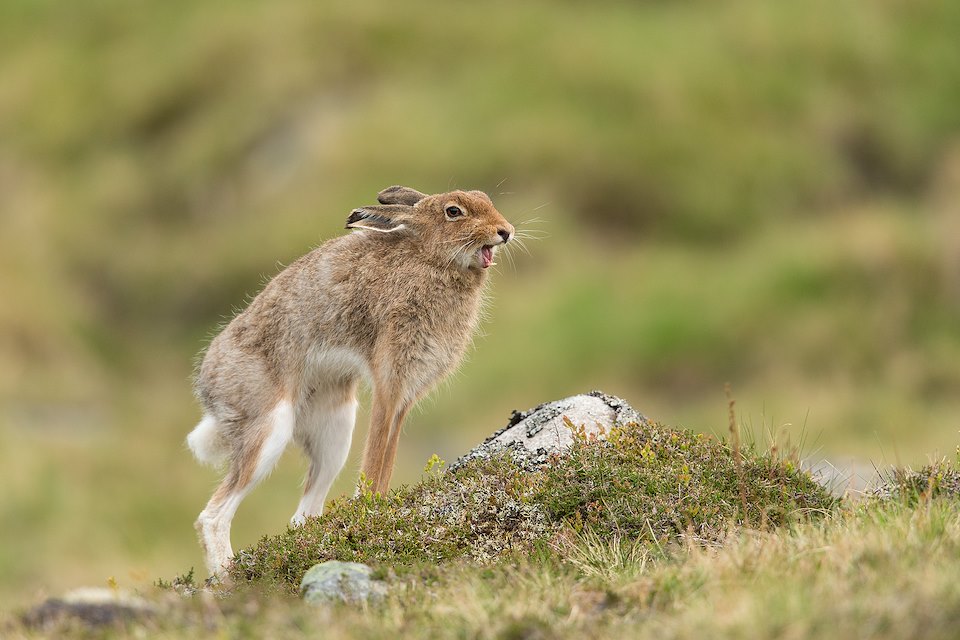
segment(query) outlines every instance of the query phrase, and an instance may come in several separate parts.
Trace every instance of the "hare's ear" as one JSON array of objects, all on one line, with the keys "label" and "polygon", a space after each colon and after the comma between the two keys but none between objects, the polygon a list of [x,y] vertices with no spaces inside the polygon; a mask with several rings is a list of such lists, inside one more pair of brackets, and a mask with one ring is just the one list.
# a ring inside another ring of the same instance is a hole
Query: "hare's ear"
[{"label": "hare's ear", "polygon": [[354,209],[348,218],[345,229],[366,229],[386,233],[396,232],[407,228],[405,222],[409,221],[409,215],[411,211],[411,207],[404,205],[369,206]]},{"label": "hare's ear", "polygon": [[377,197],[379,203],[386,205],[401,205],[414,206],[427,195],[407,187],[396,185],[382,190]]}]

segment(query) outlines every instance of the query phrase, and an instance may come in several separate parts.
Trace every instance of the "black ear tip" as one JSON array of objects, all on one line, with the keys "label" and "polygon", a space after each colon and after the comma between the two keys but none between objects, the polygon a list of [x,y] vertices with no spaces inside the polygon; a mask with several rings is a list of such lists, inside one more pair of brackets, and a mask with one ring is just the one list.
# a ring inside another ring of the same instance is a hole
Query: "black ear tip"
[{"label": "black ear tip", "polygon": [[363,209],[359,208],[353,210],[347,220],[347,225],[352,224],[360,220],[365,217],[365,213]]}]

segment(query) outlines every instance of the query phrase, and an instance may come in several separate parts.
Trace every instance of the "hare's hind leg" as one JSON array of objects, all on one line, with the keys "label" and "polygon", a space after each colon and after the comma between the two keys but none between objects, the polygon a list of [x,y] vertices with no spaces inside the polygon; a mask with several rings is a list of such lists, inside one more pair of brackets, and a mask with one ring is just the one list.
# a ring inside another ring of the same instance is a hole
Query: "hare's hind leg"
[{"label": "hare's hind leg", "polygon": [[348,456],[356,417],[357,403],[356,396],[357,382],[351,381],[340,388],[317,390],[306,403],[298,417],[295,438],[303,448],[310,461],[305,483],[304,494],[291,521],[295,525],[302,523],[307,517],[322,514],[325,499],[333,482],[341,470]]},{"label": "hare's hind leg", "polygon": [[243,440],[235,445],[228,472],[195,523],[210,574],[214,576],[222,575],[233,554],[230,538],[231,522],[241,502],[252,489],[270,473],[292,437],[294,426],[294,411],[289,401],[283,399],[256,425],[251,429]]}]

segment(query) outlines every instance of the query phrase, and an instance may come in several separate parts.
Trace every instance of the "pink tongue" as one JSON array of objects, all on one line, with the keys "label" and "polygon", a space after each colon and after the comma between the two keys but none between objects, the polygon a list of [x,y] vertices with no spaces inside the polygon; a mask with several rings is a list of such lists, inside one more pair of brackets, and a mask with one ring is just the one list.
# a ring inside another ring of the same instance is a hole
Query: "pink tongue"
[{"label": "pink tongue", "polygon": [[493,261],[493,255],[492,248],[488,246],[483,246],[481,249],[482,266],[485,268],[489,267]]}]

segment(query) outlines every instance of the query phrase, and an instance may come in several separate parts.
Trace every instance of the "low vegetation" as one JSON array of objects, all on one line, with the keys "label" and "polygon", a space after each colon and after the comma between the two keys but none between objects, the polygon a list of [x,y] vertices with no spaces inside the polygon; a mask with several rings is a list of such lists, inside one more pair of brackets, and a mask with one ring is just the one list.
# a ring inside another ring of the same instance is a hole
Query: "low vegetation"
[{"label": "low vegetation", "polygon": [[[748,447],[742,452],[740,472],[729,446],[711,438],[652,425],[630,425],[597,442],[579,435],[571,452],[533,474],[521,472],[506,456],[474,461],[445,473],[433,459],[422,481],[382,497],[368,493],[332,504],[327,514],[244,551],[232,574],[240,583],[216,595],[200,589],[191,571],[147,594],[162,613],[135,621],[126,620],[95,630],[67,622],[42,629],[26,629],[15,621],[0,622],[5,637],[141,637],[145,632],[168,638],[192,638],[202,631],[234,638],[302,638],[322,633],[325,638],[551,638],[556,637],[725,638],[790,637],[952,638],[960,621],[960,501],[957,465],[942,461],[915,472],[897,472],[875,496],[850,503],[837,502],[790,462]],[[374,563],[391,588],[381,604],[309,606],[297,598],[292,587],[310,562],[333,557]]]},{"label": "low vegetation", "polygon": [[711,437],[645,423],[613,429],[607,439],[586,438],[582,428],[575,430],[574,446],[568,454],[556,456],[539,471],[530,473],[516,466],[508,455],[474,459],[445,474],[432,469],[423,481],[379,497],[364,490],[358,498],[336,500],[324,515],[276,536],[264,537],[254,548],[241,552],[230,573],[236,581],[264,580],[296,586],[307,569],[316,562],[331,559],[365,562],[377,568],[397,570],[455,560],[469,560],[483,564],[504,556],[547,548],[566,533],[629,540],[658,547],[689,541],[716,543],[723,540],[735,526],[749,524],[760,531],[830,512],[837,502],[827,491],[789,462],[749,449],[739,458],[732,455],[727,445]]}]

